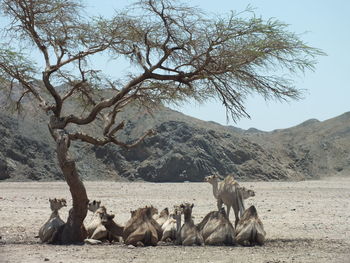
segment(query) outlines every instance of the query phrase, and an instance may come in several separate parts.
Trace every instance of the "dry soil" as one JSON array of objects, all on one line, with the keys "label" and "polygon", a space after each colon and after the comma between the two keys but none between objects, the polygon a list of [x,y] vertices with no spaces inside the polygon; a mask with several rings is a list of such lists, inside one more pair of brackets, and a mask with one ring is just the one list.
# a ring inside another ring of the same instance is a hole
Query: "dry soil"
[{"label": "dry soil", "polygon": [[[67,185],[63,182],[6,182],[0,183],[0,262],[79,262],[252,262],[256,263],[261,262],[350,262],[350,178],[333,178],[316,181],[286,182],[246,182],[241,184],[256,191],[256,196],[246,200],[246,206],[255,205],[267,233],[267,240],[264,246],[248,247],[235,246],[231,247],[186,247],[170,245],[160,245],[156,247],[135,248],[119,244],[105,244],[96,246],[86,245],[76,245],[66,246],[41,244],[36,236],[41,225],[46,222],[50,214],[48,198],[63,197],[67,199],[69,205],[60,212],[64,220],[71,204],[70,194]],[[196,224],[209,212],[216,209],[216,202],[212,194],[211,186],[206,183],[149,183],[85,182],[89,198],[101,200],[110,212],[115,213],[117,222],[123,224],[129,219],[130,211],[139,207],[152,204],[160,210],[165,207],[171,208],[176,204],[186,201],[195,203],[193,213]],[[87,220],[92,216],[88,213]]]}]

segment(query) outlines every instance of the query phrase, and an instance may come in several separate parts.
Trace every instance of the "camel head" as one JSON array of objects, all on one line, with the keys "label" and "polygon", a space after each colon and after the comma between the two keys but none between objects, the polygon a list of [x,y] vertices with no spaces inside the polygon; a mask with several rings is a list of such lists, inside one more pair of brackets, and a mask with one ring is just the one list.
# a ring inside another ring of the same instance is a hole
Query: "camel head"
[{"label": "camel head", "polygon": [[114,219],[115,215],[113,214],[102,213],[100,214],[101,222],[104,226],[105,225],[109,224],[111,220],[112,221]]},{"label": "camel head", "polygon": [[105,207],[106,206],[101,206],[94,212],[100,215],[101,216],[103,214],[107,213],[107,211]]},{"label": "camel head", "polygon": [[223,178],[218,174],[216,172],[215,174],[208,176],[207,175],[204,179],[204,181],[209,183],[212,184],[217,182],[221,179]]},{"label": "camel head", "polygon": [[169,215],[169,211],[167,207],[163,209],[160,213],[159,217],[168,217]]},{"label": "camel head", "polygon": [[192,204],[188,203],[184,203],[180,205],[181,212],[184,214],[191,214],[192,212],[192,210],[194,206],[193,202]]},{"label": "camel head", "polygon": [[145,208],[141,208],[141,211],[140,211],[143,215],[143,212],[146,216],[147,214],[147,217],[152,218],[152,216],[158,213],[158,209],[152,206],[146,206]]},{"label": "camel head", "polygon": [[132,210],[130,211],[131,215],[131,217],[135,219],[136,218],[142,218],[147,219],[145,218],[151,219],[153,216],[154,215],[158,213],[158,211],[155,207],[151,206],[146,206],[142,208],[138,208],[137,210]]},{"label": "camel head", "polygon": [[53,199],[49,198],[50,206],[51,210],[53,211],[57,211],[62,208],[62,207],[67,206],[66,200],[64,198],[60,199],[55,198]]},{"label": "camel head", "polygon": [[130,210],[131,217],[134,217],[136,214],[137,210]]},{"label": "camel head", "polygon": [[219,213],[225,217],[227,217],[226,211],[224,207],[221,207],[219,211]]},{"label": "camel head", "polygon": [[242,195],[243,199],[246,199],[250,197],[254,197],[255,195],[255,191],[250,189],[248,189],[244,187],[240,187],[240,188]]},{"label": "camel head", "polygon": [[92,212],[94,212],[100,207],[101,201],[98,201],[94,200],[88,203],[88,210]]},{"label": "camel head", "polygon": [[181,212],[181,207],[178,205],[174,205],[174,209],[173,211],[169,216],[173,218],[174,219],[181,218],[182,210]]}]

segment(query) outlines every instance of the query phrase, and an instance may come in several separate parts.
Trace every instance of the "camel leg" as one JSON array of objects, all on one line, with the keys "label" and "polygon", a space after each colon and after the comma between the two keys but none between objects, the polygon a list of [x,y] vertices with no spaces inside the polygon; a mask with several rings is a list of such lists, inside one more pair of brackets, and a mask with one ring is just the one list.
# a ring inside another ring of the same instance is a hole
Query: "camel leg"
[{"label": "camel leg", "polygon": [[226,208],[227,212],[226,210],[227,216],[228,219],[229,217],[231,206],[230,205],[226,205],[227,209]]},{"label": "camel leg", "polygon": [[220,198],[218,199],[217,200],[217,206],[219,212],[223,204],[223,202]]},{"label": "camel leg", "polygon": [[105,227],[103,226],[98,226],[93,233],[91,237],[91,239],[102,240],[102,239],[106,239],[108,235],[108,233]]},{"label": "camel leg", "polygon": [[203,236],[199,233],[197,233],[197,236],[196,241],[197,245],[201,245],[200,246],[204,245],[204,241]]},{"label": "camel leg", "polygon": [[251,238],[253,230],[253,226],[250,222],[248,225],[241,229],[239,233],[237,233],[236,238],[236,242],[239,244],[244,246],[251,245]]},{"label": "camel leg", "polygon": [[255,225],[256,231],[256,242],[260,245],[262,245],[264,243],[265,239],[266,231],[265,233],[264,229],[258,224]]},{"label": "camel leg", "polygon": [[233,207],[234,212],[235,216],[235,229],[237,225],[239,220],[239,210],[237,208]]},{"label": "camel leg", "polygon": [[141,242],[144,238],[144,232],[139,232],[137,233],[135,232],[128,236],[128,238],[123,242],[127,245],[140,246],[142,245],[139,243],[143,243]]},{"label": "camel leg", "polygon": [[185,246],[191,246],[195,244],[196,240],[196,236],[192,235],[194,236],[190,236],[186,238],[185,239],[184,241],[183,239],[182,245]]},{"label": "camel leg", "polygon": [[205,241],[205,244],[208,245],[222,245],[223,241],[222,236],[220,234],[222,233],[214,233],[216,232],[212,233]]}]

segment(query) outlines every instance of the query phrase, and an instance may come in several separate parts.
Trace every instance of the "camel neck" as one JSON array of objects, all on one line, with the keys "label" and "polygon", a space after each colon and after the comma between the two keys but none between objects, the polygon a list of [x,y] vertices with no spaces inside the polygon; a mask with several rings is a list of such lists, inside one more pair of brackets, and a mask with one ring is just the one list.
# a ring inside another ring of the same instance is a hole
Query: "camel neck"
[{"label": "camel neck", "polygon": [[181,228],[181,216],[182,215],[176,217],[177,232],[179,232]]},{"label": "camel neck", "polygon": [[186,222],[190,222],[192,219],[191,213],[188,213],[188,212],[184,214],[184,221]]},{"label": "camel neck", "polygon": [[51,215],[50,218],[51,219],[57,217],[59,217],[58,210],[53,210]]},{"label": "camel neck", "polygon": [[215,197],[216,199],[218,195],[218,183],[219,182],[215,181],[212,183],[213,189],[213,194]]}]

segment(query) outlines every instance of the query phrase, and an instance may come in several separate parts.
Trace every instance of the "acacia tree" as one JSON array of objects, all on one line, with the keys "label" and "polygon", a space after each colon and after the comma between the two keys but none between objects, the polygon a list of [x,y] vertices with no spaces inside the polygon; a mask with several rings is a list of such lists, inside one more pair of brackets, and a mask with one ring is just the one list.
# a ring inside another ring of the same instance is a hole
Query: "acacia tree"
[{"label": "acacia tree", "polygon": [[[177,102],[192,98],[201,102],[209,98],[219,98],[227,110],[227,114],[233,118],[249,117],[244,106],[246,96],[255,92],[269,99],[298,99],[301,93],[285,75],[286,71],[293,74],[302,73],[307,69],[313,70],[316,62],[315,57],[322,54],[320,50],[307,46],[296,34],[289,32],[286,25],[276,20],[264,20],[256,17],[251,10],[245,10],[251,17],[241,18],[240,14],[232,12],[225,16],[212,17],[195,8],[169,0],[141,0],[111,18],[88,17],[83,13],[84,7],[79,0],[1,0],[1,12],[9,18],[10,24],[3,29],[9,41],[0,47],[0,79],[6,82],[9,90],[15,85],[23,91],[17,98],[17,105],[27,96],[48,114],[48,126],[57,147],[58,162],[72,195],[73,205],[59,241],[63,243],[81,242],[85,237],[83,222],[87,212],[87,193],[78,173],[74,159],[69,156],[70,142],[81,141],[95,145],[103,145],[110,143],[127,148],[132,147],[154,132],[148,131],[130,145],[119,140],[116,135],[124,126],[124,122],[116,123],[116,115],[132,102],[151,108],[165,102]],[[121,56],[135,67],[121,82],[105,77],[98,72],[92,62],[95,54],[106,54],[117,61]],[[79,98],[84,102],[85,107],[83,112],[66,113],[64,109],[67,102]],[[86,134],[79,129],[96,121],[101,126],[101,134]],[[34,48],[40,55],[34,64],[28,55]],[[98,92],[108,88],[108,92]],[[281,72],[279,77],[275,72]]]}]

